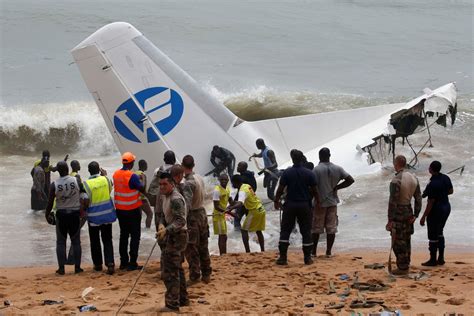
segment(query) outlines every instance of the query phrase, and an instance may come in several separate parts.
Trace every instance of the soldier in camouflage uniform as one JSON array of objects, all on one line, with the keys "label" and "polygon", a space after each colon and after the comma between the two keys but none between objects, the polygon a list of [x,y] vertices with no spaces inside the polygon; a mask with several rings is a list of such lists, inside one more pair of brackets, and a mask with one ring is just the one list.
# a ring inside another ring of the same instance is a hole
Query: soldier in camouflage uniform
[{"label": "soldier in camouflage uniform", "polygon": [[164,153],[163,160],[165,164],[154,170],[153,177],[146,194],[151,206],[152,205],[155,206],[158,202],[157,200],[159,196],[159,181],[161,173],[165,173],[169,171],[172,166],[176,164],[176,160],[174,152],[169,150]]},{"label": "soldier in camouflage uniform", "polygon": [[157,236],[162,252],[161,260],[162,272],[161,277],[166,286],[165,301],[166,307],[160,311],[179,311],[179,306],[189,306],[189,301],[186,286],[185,274],[181,264],[184,262],[184,251],[186,248],[188,237],[186,221],[187,212],[184,198],[177,190],[169,173],[164,173],[160,175],[159,187],[160,185],[160,203],[156,204],[158,216],[156,220],[157,232]]},{"label": "soldier in camouflage uniform", "polygon": [[176,187],[182,196],[185,198],[187,210],[187,213],[189,213],[189,209],[192,202],[193,192],[191,186],[187,185],[182,181],[184,177],[184,167],[178,164],[176,164],[170,168],[169,171],[170,174]]},{"label": "soldier in camouflage uniform", "polygon": [[208,246],[209,228],[206,211],[203,206],[205,186],[202,177],[193,172],[194,164],[194,158],[188,154],[183,158],[182,165],[184,169],[185,179],[183,187],[183,194],[186,201],[190,205],[187,220],[189,239],[185,254],[186,259],[188,263],[190,271],[190,284],[198,282],[200,278],[204,283],[210,283],[210,276],[212,272],[211,264]]},{"label": "soldier in camouflage uniform", "polygon": [[[406,158],[400,154],[394,161],[394,166],[396,173],[390,184],[390,195],[388,209],[388,222],[386,226],[387,231],[390,231],[392,236],[392,244],[393,250],[396,256],[396,261],[398,269],[391,273],[401,275],[408,274],[410,262],[411,248],[411,236],[414,231],[413,225],[421,210],[421,193],[418,179],[412,174],[405,170],[406,164]],[[415,198],[414,213],[411,204],[411,198]]]}]

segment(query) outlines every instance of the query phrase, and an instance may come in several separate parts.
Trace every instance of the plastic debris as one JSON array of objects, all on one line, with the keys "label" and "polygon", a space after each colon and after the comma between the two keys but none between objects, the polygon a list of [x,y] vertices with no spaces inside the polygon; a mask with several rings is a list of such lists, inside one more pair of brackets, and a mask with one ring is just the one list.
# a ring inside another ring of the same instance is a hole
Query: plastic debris
[{"label": "plastic debris", "polygon": [[339,279],[342,280],[348,280],[350,278],[349,275],[345,274],[341,274],[343,275],[340,275]]},{"label": "plastic debris", "polygon": [[374,263],[372,264],[368,264],[364,265],[364,268],[367,269],[381,269],[385,268],[385,265],[381,263]]},{"label": "plastic debris", "polygon": [[328,294],[332,294],[337,292],[336,291],[334,283],[331,279],[329,282],[329,289]]},{"label": "plastic debris", "polygon": [[303,306],[309,308],[311,307],[314,307],[314,303],[308,303]]},{"label": "plastic debris", "polygon": [[82,312],[93,311],[97,311],[97,308],[93,305],[80,305],[82,306],[78,306],[79,311]]},{"label": "plastic debris", "polygon": [[421,272],[413,277],[414,280],[416,281],[428,279],[430,276],[429,274],[422,271]]},{"label": "plastic debris", "polygon": [[388,289],[390,287],[389,286],[383,283],[371,283],[360,282],[356,283],[353,283],[351,287],[355,289],[357,289],[361,291],[384,291]]},{"label": "plastic debris", "polygon": [[62,304],[65,303],[61,300],[62,301],[53,300],[43,300],[42,306],[43,305],[51,305]]},{"label": "plastic debris", "polygon": [[86,298],[87,295],[95,289],[92,287],[88,287],[84,289],[81,295],[82,300],[87,303],[88,302]]},{"label": "plastic debris", "polygon": [[4,300],[4,306],[11,306],[12,304],[10,300]]}]

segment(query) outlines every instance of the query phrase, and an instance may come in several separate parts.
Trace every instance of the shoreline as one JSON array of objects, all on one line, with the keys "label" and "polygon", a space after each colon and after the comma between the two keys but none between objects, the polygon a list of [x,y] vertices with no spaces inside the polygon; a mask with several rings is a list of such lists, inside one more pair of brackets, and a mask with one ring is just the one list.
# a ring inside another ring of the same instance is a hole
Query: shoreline
[{"label": "shoreline", "polygon": [[[361,247],[341,248],[336,244],[333,248],[333,252],[336,256],[340,254],[343,255],[349,255],[357,253],[363,253],[365,252],[373,254],[385,254],[388,259],[389,249],[388,247]],[[447,255],[451,254],[456,255],[474,255],[474,247],[463,245],[448,245],[446,248]],[[56,265],[36,265],[33,264],[29,265],[10,265],[0,266],[0,271],[8,269],[48,268],[53,267],[56,269]],[[411,250],[413,254],[421,254],[426,253],[427,258],[429,256],[428,245],[424,246],[416,244],[412,245]],[[318,250],[318,257],[324,253],[326,245],[324,237],[320,239]],[[92,260],[89,253],[87,258],[82,257],[82,265],[92,267]],[[157,247],[149,261],[159,261],[159,255],[160,251],[158,247]],[[291,244],[288,250],[289,253],[293,252],[295,253],[299,252],[299,247]],[[139,254],[138,260],[144,263],[149,254]],[[273,252],[277,254],[279,253],[277,247],[266,249],[267,252]],[[227,255],[232,255],[245,254],[244,252],[228,252]],[[218,252],[218,248],[216,253],[211,253],[211,257],[214,258],[219,257]],[[119,260],[118,253],[116,253],[115,261]],[[54,257],[55,255],[55,249],[54,251]]]},{"label": "shoreline", "polygon": [[[367,250],[336,253],[332,258],[317,257],[313,265],[304,266],[302,252],[295,248],[289,254],[289,266],[276,266],[274,262],[278,252],[272,251],[261,253],[232,253],[222,256],[212,256],[213,276],[210,284],[199,283],[188,288],[191,306],[181,308],[181,312],[204,314],[226,314],[247,313],[258,314],[281,313],[338,314],[334,304],[345,304],[340,310],[343,314],[379,312],[384,309],[399,310],[404,315],[420,314],[435,315],[451,312],[467,314],[474,309],[474,299],[472,295],[474,288],[474,252],[446,252],[446,266],[422,267],[420,263],[427,259],[428,251],[412,251],[411,276],[421,276],[421,280],[402,278],[390,279],[386,271],[388,251]],[[99,314],[114,314],[140,272],[124,272],[119,270],[112,276],[93,271],[91,264],[83,266],[85,272],[75,276],[72,266],[66,266],[66,276],[55,276],[56,266],[24,267],[0,267],[0,299],[11,301],[12,307],[1,306],[0,315],[37,314],[69,314],[79,312],[77,306],[91,304],[97,307]],[[121,313],[156,313],[164,304],[164,286],[159,277],[159,261],[151,260]],[[378,301],[373,307],[351,307],[351,302],[361,298]],[[81,300],[81,292],[88,287],[95,288],[87,297],[88,303]],[[381,263],[385,265],[384,269],[366,269],[363,265]],[[374,286],[368,290],[353,288],[358,282]],[[42,305],[43,300],[56,300],[64,302],[58,305]],[[334,284],[335,293],[330,294],[330,282]]]}]

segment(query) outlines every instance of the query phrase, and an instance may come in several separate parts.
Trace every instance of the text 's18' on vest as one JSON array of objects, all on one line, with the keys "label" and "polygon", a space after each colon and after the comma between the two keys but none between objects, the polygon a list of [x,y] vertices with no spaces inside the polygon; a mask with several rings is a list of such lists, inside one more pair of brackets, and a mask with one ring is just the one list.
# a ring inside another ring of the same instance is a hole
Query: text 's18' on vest
[{"label": "text 's18' on vest", "polygon": [[137,208],[141,206],[142,202],[140,198],[140,192],[134,189],[130,189],[129,184],[130,179],[134,173],[129,170],[124,170],[120,169],[115,172],[113,176],[114,186],[114,200],[116,209],[123,210],[132,210]]},{"label": "text 's18' on vest", "polygon": [[87,210],[87,218],[89,222],[96,225],[100,225],[114,222],[116,219],[116,214],[114,206],[111,198],[110,197],[110,184],[108,179],[104,176],[97,176],[99,177],[90,178],[84,182],[84,186],[90,200],[89,206]]}]

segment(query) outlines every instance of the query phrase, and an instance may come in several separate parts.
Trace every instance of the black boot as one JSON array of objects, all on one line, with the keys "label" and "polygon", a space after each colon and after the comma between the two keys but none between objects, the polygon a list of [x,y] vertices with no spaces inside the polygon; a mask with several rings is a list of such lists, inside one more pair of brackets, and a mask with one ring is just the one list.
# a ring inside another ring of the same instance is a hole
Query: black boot
[{"label": "black boot", "polygon": [[311,257],[311,254],[313,246],[311,245],[309,246],[303,246],[304,260],[305,265],[309,265],[313,264],[313,261]]},{"label": "black boot", "polygon": [[289,243],[286,243],[280,242],[278,247],[279,249],[279,257],[276,261],[276,264],[279,265],[286,265],[288,264],[287,257],[287,252],[289,245]]},{"label": "black boot", "polygon": [[444,255],[445,245],[445,241],[444,237],[439,237],[438,245],[438,249],[439,253],[437,263],[439,265],[443,265],[445,264]]},{"label": "black boot", "polygon": [[437,242],[430,242],[429,247],[430,255],[430,259],[427,261],[421,264],[423,266],[436,266],[437,264],[436,256],[437,252],[438,244]]}]

